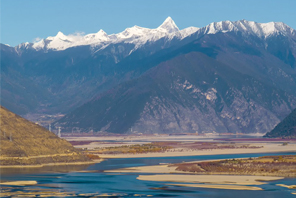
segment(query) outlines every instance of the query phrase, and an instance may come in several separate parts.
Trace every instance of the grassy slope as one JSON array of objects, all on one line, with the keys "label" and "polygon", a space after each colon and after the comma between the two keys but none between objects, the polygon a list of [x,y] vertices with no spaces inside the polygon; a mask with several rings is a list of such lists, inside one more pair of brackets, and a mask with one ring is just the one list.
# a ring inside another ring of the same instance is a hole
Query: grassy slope
[{"label": "grassy slope", "polygon": [[[38,125],[28,121],[25,119],[9,111],[1,106],[0,111],[0,127],[0,135],[1,139],[0,142],[1,146],[0,149],[0,153],[1,165],[10,165],[35,164],[61,162],[89,161],[89,159],[79,153],[70,143],[65,140],[59,138],[51,132]],[[10,139],[10,133],[12,138],[12,142]],[[44,156],[41,160],[40,156]]]}]

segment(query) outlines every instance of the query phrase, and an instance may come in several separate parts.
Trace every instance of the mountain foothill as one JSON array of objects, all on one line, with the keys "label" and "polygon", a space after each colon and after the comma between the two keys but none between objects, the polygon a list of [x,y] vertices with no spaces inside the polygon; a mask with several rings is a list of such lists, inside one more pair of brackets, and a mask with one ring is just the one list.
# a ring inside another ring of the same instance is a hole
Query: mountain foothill
[{"label": "mountain foothill", "polygon": [[0,106],[0,123],[1,127],[0,132],[0,159],[1,157],[0,166],[13,166],[34,165],[41,166],[45,164],[52,164],[61,163],[65,164],[74,163],[90,163],[91,161],[87,156],[82,154],[79,150],[75,149],[70,143],[51,132],[38,125],[27,120]]}]

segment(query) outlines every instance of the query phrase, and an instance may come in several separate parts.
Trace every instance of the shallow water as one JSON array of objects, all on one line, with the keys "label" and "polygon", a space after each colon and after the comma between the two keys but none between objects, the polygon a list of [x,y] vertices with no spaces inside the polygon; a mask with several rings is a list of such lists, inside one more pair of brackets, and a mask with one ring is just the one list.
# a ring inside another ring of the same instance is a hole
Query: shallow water
[{"label": "shallow water", "polygon": [[[12,190],[22,192],[47,191],[72,193],[72,197],[91,197],[97,195],[101,195],[105,193],[112,197],[137,197],[140,195],[144,197],[152,195],[154,197],[203,197],[207,198],[222,197],[238,197],[242,198],[247,197],[254,197],[267,198],[278,197],[283,198],[296,196],[290,193],[296,192],[296,189],[289,189],[275,185],[279,184],[296,185],[296,178],[292,178],[269,182],[266,184],[257,186],[263,188],[263,191],[229,190],[216,189],[198,188],[182,187],[172,186],[170,182],[141,181],[136,179],[139,174],[133,173],[126,174],[106,173],[101,171],[106,170],[128,167],[151,165],[156,165],[160,163],[175,163],[185,161],[217,159],[226,159],[250,157],[257,157],[267,155],[280,155],[278,154],[261,154],[240,154],[222,155],[199,156],[149,158],[110,159],[97,164],[77,168],[73,170],[73,166],[65,166],[59,170],[58,168],[44,169],[38,169],[39,173],[26,172],[26,169],[20,169],[16,172],[11,171],[5,174],[2,171],[2,180],[35,180],[39,183],[35,186],[19,187],[12,188]],[[92,170],[95,172],[76,172],[80,170]],[[296,152],[292,153],[280,153],[281,155],[296,154]],[[68,170],[72,172],[65,172]]]}]

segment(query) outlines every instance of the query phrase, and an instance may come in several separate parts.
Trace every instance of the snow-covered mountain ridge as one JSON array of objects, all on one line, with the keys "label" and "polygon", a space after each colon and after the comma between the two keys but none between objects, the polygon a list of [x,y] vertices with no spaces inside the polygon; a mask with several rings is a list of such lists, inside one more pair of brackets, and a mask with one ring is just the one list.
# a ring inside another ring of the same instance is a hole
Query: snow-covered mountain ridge
[{"label": "snow-covered mountain ridge", "polygon": [[239,31],[245,34],[252,34],[261,38],[265,38],[271,35],[276,34],[282,34],[286,36],[295,36],[296,34],[295,30],[290,27],[282,22],[257,23],[253,21],[241,20],[237,21],[233,21],[235,22],[227,21],[214,22],[199,30],[205,34],[214,34],[220,32],[224,32]]},{"label": "snow-covered mountain ridge", "polygon": [[56,36],[51,36],[34,43],[23,43],[17,46],[16,49],[27,48],[32,48],[36,50],[64,50],[71,47],[86,45],[90,45],[93,47],[103,48],[112,43],[118,43],[122,42],[127,43],[131,43],[135,45],[135,49],[148,42],[153,42],[163,38],[169,39],[170,40],[174,38],[181,40],[195,33],[203,35],[206,34],[215,34],[220,32],[224,33],[229,32],[241,32],[246,35],[253,35],[264,39],[271,35],[278,34],[282,34],[286,36],[295,37],[296,35],[296,31],[287,25],[281,22],[257,23],[253,21],[241,20],[232,22],[230,21],[226,21],[214,22],[202,28],[190,27],[180,30],[170,16],[160,26],[155,29],[151,29],[137,26],[125,29],[124,31],[117,34],[108,35],[105,31],[101,30],[96,33],[88,34],[84,36],[79,34],[73,35],[65,35],[61,32],[58,32]]}]

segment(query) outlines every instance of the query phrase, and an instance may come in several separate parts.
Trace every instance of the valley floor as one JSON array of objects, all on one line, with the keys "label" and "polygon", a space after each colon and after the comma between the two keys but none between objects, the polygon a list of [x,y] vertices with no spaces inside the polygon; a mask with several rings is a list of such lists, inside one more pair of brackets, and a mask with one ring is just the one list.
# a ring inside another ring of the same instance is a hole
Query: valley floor
[{"label": "valley floor", "polygon": [[[182,136],[174,136],[160,135],[158,136],[116,136],[94,137],[70,137],[65,138],[72,143],[74,147],[84,149],[91,153],[99,155],[102,158],[132,158],[155,157],[191,156],[198,155],[236,154],[253,153],[267,153],[290,152],[296,151],[296,140],[275,139],[255,138],[235,138],[229,139],[218,136],[212,136],[214,137],[192,135]],[[147,150],[146,146],[156,146],[159,150],[151,148]]]},{"label": "valley floor", "polygon": [[102,158],[133,158],[154,157],[163,157],[184,156],[205,155],[231,154],[235,154],[256,153],[269,153],[288,152],[292,152],[296,151],[296,144],[292,144],[285,146],[280,145],[282,144],[266,143],[262,144],[258,143],[260,144],[253,144],[251,145],[258,146],[264,146],[261,148],[256,148],[240,149],[242,148],[236,149],[226,149],[204,150],[189,150],[191,149],[180,151],[169,151],[157,153],[152,153],[130,154],[100,154],[99,156]]}]

